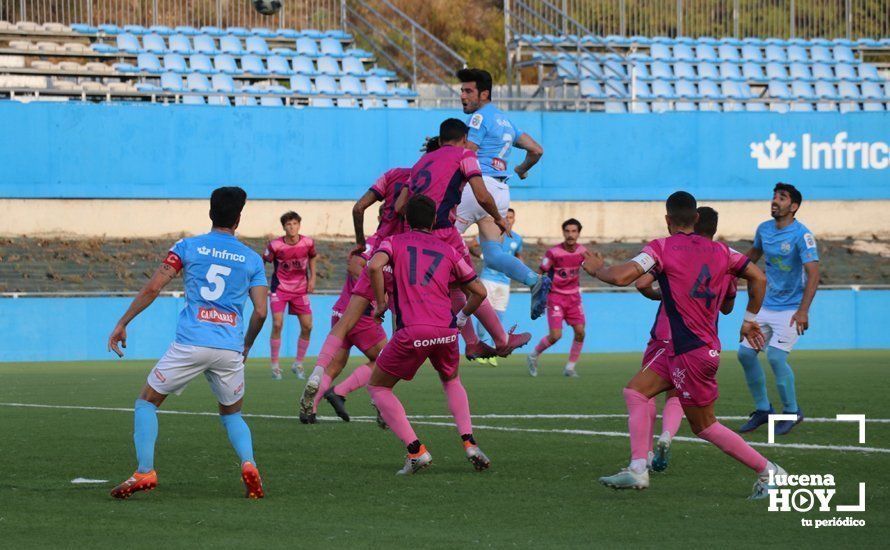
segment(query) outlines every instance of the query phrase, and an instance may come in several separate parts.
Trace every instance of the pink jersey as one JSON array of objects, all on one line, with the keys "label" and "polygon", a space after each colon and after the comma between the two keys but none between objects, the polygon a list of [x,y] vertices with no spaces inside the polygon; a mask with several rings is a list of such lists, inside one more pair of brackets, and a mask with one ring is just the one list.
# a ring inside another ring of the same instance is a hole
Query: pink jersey
[{"label": "pink jersey", "polygon": [[694,234],[677,233],[669,237],[651,241],[644,249],[639,261],[645,270],[655,268],[662,295],[662,307],[667,318],[674,355],[679,355],[706,346],[712,350],[721,350],[717,331],[717,322],[720,306],[729,290],[730,275],[737,276],[747,267],[748,258],[723,244]]},{"label": "pink jersey", "polygon": [[541,270],[548,274],[552,280],[551,292],[559,294],[574,294],[580,292],[580,270],[588,251],[583,245],[577,244],[571,252],[562,243],[549,249],[542,260],[541,265]]},{"label": "pink jersey", "polygon": [[449,285],[455,282],[462,284],[470,282],[476,278],[475,270],[463,261],[453,248],[428,232],[413,230],[409,232],[387,238],[375,252],[387,254],[393,270],[394,286],[393,297],[397,328],[420,325],[448,328],[456,326],[452,308]]},{"label": "pink jersey", "polygon": [[[338,299],[332,307],[332,311],[341,314],[345,312],[351,297],[355,292],[356,286],[359,280],[364,279],[361,286],[366,288],[363,292],[358,292],[359,296],[366,297],[371,303],[365,314],[371,315],[375,306],[375,302],[373,298],[373,292],[369,292],[369,282],[366,268],[363,268],[361,275],[357,278],[351,276],[347,268],[345,280],[344,284]],[[365,261],[369,260],[378,243],[377,235],[375,235],[367,238],[366,247],[361,256]],[[392,275],[391,269],[388,265],[384,270],[384,284],[387,294],[391,294],[392,284]]]},{"label": "pink jersey", "polygon": [[273,263],[274,268],[270,290],[272,292],[282,292],[292,294],[307,294],[309,259],[317,256],[313,238],[301,235],[296,243],[292,245],[285,242],[284,236],[273,240],[267,246],[263,256],[264,261]]},{"label": "pink jersey", "polygon": [[386,237],[404,232],[404,219],[395,211],[395,204],[402,190],[410,182],[411,168],[393,168],[379,177],[370,190],[383,204],[381,219],[375,234],[381,240]]},{"label": "pink jersey", "polygon": [[411,171],[409,189],[412,194],[420,193],[434,200],[438,211],[433,229],[439,229],[453,227],[453,223],[456,218],[456,207],[460,203],[463,188],[472,176],[481,176],[481,169],[475,152],[455,146],[445,145],[435,151],[425,154],[414,166]]}]

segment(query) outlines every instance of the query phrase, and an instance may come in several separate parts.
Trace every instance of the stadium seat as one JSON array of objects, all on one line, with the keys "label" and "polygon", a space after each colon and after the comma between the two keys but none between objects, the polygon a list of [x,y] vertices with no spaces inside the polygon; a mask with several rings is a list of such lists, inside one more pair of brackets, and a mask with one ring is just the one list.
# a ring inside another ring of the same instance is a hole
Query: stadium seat
[{"label": "stadium seat", "polygon": [[381,108],[385,107],[385,103],[382,99],[375,97],[364,97],[361,104],[362,109],[374,109]]},{"label": "stadium seat", "polygon": [[220,51],[227,54],[238,55],[245,53],[239,37],[228,35],[220,37]]},{"label": "stadium seat", "polygon": [[[332,108],[335,106],[333,99],[329,98],[313,97],[309,99],[309,106],[312,107]],[[392,98],[388,102],[388,106],[392,107]],[[407,107],[407,100],[404,105]]]},{"label": "stadium seat", "polygon": [[202,26],[199,31],[200,33],[209,35],[213,37],[219,37],[225,34],[223,30],[217,27],[213,26]]},{"label": "stadium seat", "polygon": [[230,75],[222,74],[213,74],[211,82],[211,86],[213,91],[228,93],[233,93],[237,90],[234,81]]},{"label": "stadium seat", "polygon": [[342,44],[339,40],[331,38],[323,38],[320,43],[320,53],[323,55],[329,56],[337,58],[345,56],[343,49]]},{"label": "stadium seat", "polygon": [[559,59],[556,64],[557,73],[560,78],[573,80],[577,80],[580,76],[579,67],[577,61],[568,58],[566,59]]},{"label": "stadium seat", "polygon": [[789,62],[796,62],[805,63],[809,62],[809,57],[806,50],[803,46],[799,45],[790,45],[787,50],[787,58]]},{"label": "stadium seat", "polygon": [[584,57],[579,61],[580,69],[580,79],[600,79],[604,78],[602,67],[598,59],[591,57]]},{"label": "stadium seat", "polygon": [[86,24],[76,23],[71,25],[71,30],[77,33],[82,34],[97,34],[99,31],[98,27]]},{"label": "stadium seat", "polygon": [[363,62],[358,58],[349,56],[342,59],[342,72],[346,74],[358,76],[363,76],[368,74],[368,72],[365,68]]},{"label": "stadium seat", "polygon": [[830,51],[826,46],[818,45],[814,45],[809,48],[812,63],[813,62],[831,63],[835,62]]},{"label": "stadium seat", "polygon": [[114,24],[98,24],[98,30],[102,33],[110,35],[116,35],[122,32],[118,26]]},{"label": "stadium seat", "polygon": [[140,82],[141,83],[136,83],[135,87],[138,92],[145,93],[157,93],[162,91],[162,88],[156,85],[150,83]]},{"label": "stadium seat", "polygon": [[752,80],[759,81],[766,80],[764,76],[762,67],[759,63],[747,62],[742,65],[742,71],[743,77],[747,80]]},{"label": "stadium seat", "polygon": [[594,80],[588,79],[583,79],[579,85],[579,92],[582,98],[598,98],[605,97],[602,88],[599,83]]},{"label": "stadium seat", "polygon": [[187,76],[186,83],[187,91],[207,92],[211,91],[211,85],[206,76],[199,73],[191,73]]},{"label": "stadium seat", "polygon": [[665,62],[661,61],[656,61],[651,64],[650,68],[650,72],[653,79],[664,79],[669,80],[674,78],[673,72],[672,72],[669,64]]},{"label": "stadium seat", "polygon": [[181,74],[189,72],[189,69],[182,55],[175,53],[164,54],[163,61],[164,70],[171,71]]},{"label": "stadium seat", "polygon": [[389,95],[388,87],[385,80],[379,77],[371,76],[365,79],[366,93],[373,95]]},{"label": "stadium seat", "polygon": [[676,62],[673,67],[674,77],[680,79],[697,80],[698,78],[694,68],[690,63],[686,62]]},{"label": "stadium seat", "polygon": [[628,75],[625,68],[624,64],[621,59],[617,59],[613,57],[609,57],[603,64],[603,71],[606,76],[614,77],[627,78]]},{"label": "stadium seat", "polygon": [[721,75],[716,64],[709,62],[703,62],[698,64],[697,69],[697,74],[699,79],[721,80]]},{"label": "stadium seat", "polygon": [[[864,99],[884,99],[884,95],[880,85],[875,82],[867,81],[862,83],[861,90],[861,94]],[[885,109],[881,101],[865,101],[863,104],[863,111],[882,111]]]},{"label": "stadium seat", "polygon": [[772,80],[788,80],[788,75],[786,71],[786,65],[775,62],[770,62],[766,64],[766,75],[767,79]]},{"label": "stadium seat", "polygon": [[264,27],[254,27],[250,29],[250,34],[254,36],[265,38],[273,38],[277,36],[277,32],[273,31],[268,28]]},{"label": "stadium seat", "polygon": [[717,62],[717,53],[713,45],[704,43],[700,43],[695,46],[695,56],[698,61],[702,61]]},{"label": "stadium seat", "polygon": [[[652,97],[660,99],[671,99],[675,96],[673,86],[668,81],[660,80],[654,80],[651,85],[651,93]],[[652,111],[659,113],[670,110],[670,104],[666,101],[653,101],[650,106]]]},{"label": "stadium seat", "polygon": [[176,33],[182,34],[186,36],[194,36],[200,33],[196,28],[186,25],[181,26],[176,26],[173,31]]},{"label": "stadium seat", "polygon": [[817,104],[817,110],[821,112],[833,112],[837,110],[835,102],[834,102],[837,98],[837,92],[833,83],[822,81],[815,82],[815,95],[821,99]]},{"label": "stadium seat", "polygon": [[[99,43],[94,43],[90,45],[90,49],[91,49],[97,53],[104,54],[111,53],[115,53],[118,51],[117,47],[109,44]],[[13,45],[15,41],[12,41],[9,43],[10,47],[16,47]]]},{"label": "stadium seat", "polygon": [[694,61],[696,58],[695,54],[690,46],[686,44],[682,43],[678,43],[673,46],[673,55],[674,59],[678,60],[689,61]]},{"label": "stadium seat", "polygon": [[290,75],[295,74],[288,64],[287,59],[282,56],[276,55],[268,57],[268,70],[270,73],[284,75]]},{"label": "stadium seat", "polygon": [[837,91],[838,89],[838,96],[845,99],[859,99],[861,95],[859,88],[855,83],[843,80],[838,83]]},{"label": "stadium seat", "polygon": [[740,62],[739,52],[738,48],[732,45],[726,44],[720,44],[718,47],[718,54],[721,61]]},{"label": "stadium seat", "polygon": [[117,49],[127,53],[137,53],[142,50],[137,39],[133,34],[127,33],[123,33],[116,36],[116,41]]},{"label": "stadium seat", "polygon": [[604,109],[606,113],[613,114],[623,114],[627,112],[625,104],[622,102],[609,101],[605,103]]},{"label": "stadium seat", "polygon": [[407,100],[403,98],[388,98],[386,101],[387,108],[400,109],[409,108],[409,104]]},{"label": "stadium seat", "polygon": [[294,72],[300,74],[313,76],[319,74],[310,58],[303,56],[299,56],[292,59],[292,64]]},{"label": "stadium seat", "polygon": [[218,53],[214,38],[206,34],[202,34],[194,37],[193,44],[194,42],[194,52],[211,55]]},{"label": "stadium seat", "polygon": [[296,50],[300,55],[304,55],[312,57],[317,57],[319,53],[316,41],[307,37],[301,37],[296,39]]},{"label": "stadium seat", "polygon": [[856,61],[852,50],[849,46],[835,46],[833,49],[833,57],[836,62],[849,63],[853,63]]},{"label": "stadium seat", "polygon": [[235,106],[256,106],[257,102],[255,97],[247,95],[235,96],[234,102]]},{"label": "stadium seat", "polygon": [[187,105],[205,105],[206,103],[204,97],[200,95],[183,95],[182,98],[182,104]]},{"label": "stadium seat", "polygon": [[648,103],[640,101],[636,101],[631,105],[630,112],[637,114],[643,114],[650,113],[651,109]]},{"label": "stadium seat", "polygon": [[698,84],[699,94],[702,98],[713,99],[721,99],[724,98],[715,81],[703,80]]},{"label": "stadium seat", "polygon": [[295,75],[290,77],[290,88],[292,92],[302,95],[309,95],[313,93],[312,83],[308,76],[304,75]]},{"label": "stadium seat", "polygon": [[217,71],[229,74],[242,74],[244,71],[238,67],[233,56],[226,54],[221,54],[214,57],[214,67]]},{"label": "stadium seat", "polygon": [[754,102],[752,101],[745,104],[745,110],[748,112],[765,112],[769,110],[766,104],[762,102]]},{"label": "stadium seat", "polygon": [[335,76],[342,74],[339,64],[336,59],[329,57],[321,57],[316,60],[316,63],[318,72],[324,75]]},{"label": "stadium seat", "polygon": [[685,80],[678,80],[675,85],[675,95],[684,99],[697,99],[699,96],[697,88],[693,82]]},{"label": "stadium seat", "polygon": [[[623,82],[619,80],[607,78],[604,82],[603,87],[606,97],[613,98],[624,98],[629,95]],[[641,82],[637,82],[638,86],[644,84]]]},{"label": "stadium seat", "polygon": [[160,34],[152,33],[144,36],[142,40],[143,45],[142,49],[143,51],[157,54],[161,54],[167,51],[167,47],[163,38]]},{"label": "stadium seat", "polygon": [[211,60],[207,55],[201,54],[194,54],[189,57],[189,66],[192,71],[199,72],[203,74],[212,74],[217,72],[213,66]]},{"label": "stadium seat", "polygon": [[655,59],[663,61],[673,60],[672,54],[670,49],[667,45],[659,43],[653,43],[650,48],[650,55]]},{"label": "stadium seat", "polygon": [[[633,73],[633,77],[640,79],[647,80],[652,78],[650,73],[648,69],[648,65],[643,62],[638,62],[636,61],[631,64],[631,66]],[[602,76],[604,77],[606,76],[605,71]]]},{"label": "stadium seat", "polygon": [[260,55],[268,55],[270,52],[267,42],[264,38],[257,36],[250,36],[246,38],[245,45],[245,50],[249,53]]},{"label": "stadium seat", "polygon": [[742,80],[746,79],[742,75],[738,64],[733,62],[723,62],[719,66],[720,74],[723,79]]},{"label": "stadium seat", "polygon": [[229,35],[241,38],[249,36],[251,34],[249,30],[243,27],[239,27],[235,26],[236,27],[228,27],[223,31]]},{"label": "stadium seat", "polygon": [[857,82],[861,80],[857,73],[857,72],[853,65],[846,63],[839,63],[834,66],[835,77],[842,80]]},{"label": "stadium seat", "polygon": [[786,52],[785,48],[775,45],[768,45],[765,49],[765,59],[769,62],[778,62],[783,63],[788,61]]},{"label": "stadium seat", "polygon": [[858,76],[863,79],[869,81],[875,82],[879,82],[883,80],[878,73],[875,65],[868,63],[861,63],[857,65],[858,69]]},{"label": "stadium seat", "polygon": [[317,93],[327,95],[336,95],[340,93],[336,82],[334,78],[328,75],[320,75],[315,80],[315,86]]},{"label": "stadium seat", "polygon": [[187,56],[193,52],[189,38],[183,34],[173,34],[169,40],[169,51]]},{"label": "stadium seat", "polygon": [[828,64],[822,63],[815,63],[811,66],[812,70],[812,75],[815,80],[832,81],[836,81],[837,79],[834,74],[831,68]]},{"label": "stadium seat", "polygon": [[153,74],[160,74],[163,70],[156,55],[151,53],[140,53],[137,57],[137,65],[140,70],[141,71]]},{"label": "stadium seat", "polygon": [[769,97],[779,99],[790,99],[790,94],[787,84],[783,82],[773,81],[768,83],[768,91]]},{"label": "stadium seat", "polygon": [[270,73],[265,67],[262,60],[259,56],[250,54],[252,55],[246,55],[241,58],[241,68],[245,73],[257,75],[265,75]]},{"label": "stadium seat", "polygon": [[229,99],[225,95],[217,94],[209,94],[206,99],[207,105],[216,106],[231,106]]},{"label": "stadium seat", "polygon": [[759,63],[763,63],[764,59],[761,51],[759,47],[750,44],[746,44],[742,46],[742,57],[744,61],[754,62]]},{"label": "stadium seat", "polygon": [[800,99],[814,101],[816,98],[812,85],[808,82],[800,81],[791,81],[791,96]]},{"label": "stadium seat", "polygon": [[361,82],[356,76],[343,76],[340,80],[340,91],[345,94],[356,96],[363,95]]},{"label": "stadium seat", "polygon": [[809,102],[803,101],[795,101],[789,104],[789,110],[792,112],[813,112],[813,104]]},{"label": "stadium seat", "polygon": [[838,103],[840,113],[857,112],[861,110],[858,101],[852,100],[854,101],[846,100]]},{"label": "stadium seat", "polygon": [[[139,73],[140,69],[132,64],[123,62],[113,64],[113,70],[120,73]],[[37,64],[45,62],[36,61],[32,63],[32,68],[39,68]],[[52,68],[53,64],[46,61],[47,65],[46,69],[48,70]]]},{"label": "stadium seat", "polygon": [[337,98],[336,103],[337,108],[358,108],[359,106],[358,100],[354,98]]},{"label": "stadium seat", "polygon": [[158,34],[162,36],[170,36],[175,32],[170,27],[163,25],[153,25],[148,28],[148,32]]},{"label": "stadium seat", "polygon": [[181,76],[171,72],[166,72],[161,75],[160,82],[161,88],[166,91],[178,92],[183,90],[182,83],[182,78]]},{"label": "stadium seat", "polygon": [[794,62],[789,65],[790,79],[793,81],[797,80],[804,81],[809,81],[814,80],[810,71],[810,66],[799,62]]},{"label": "stadium seat", "polygon": [[135,24],[129,24],[123,26],[123,32],[132,34],[137,35],[145,35],[148,31],[144,26]]}]

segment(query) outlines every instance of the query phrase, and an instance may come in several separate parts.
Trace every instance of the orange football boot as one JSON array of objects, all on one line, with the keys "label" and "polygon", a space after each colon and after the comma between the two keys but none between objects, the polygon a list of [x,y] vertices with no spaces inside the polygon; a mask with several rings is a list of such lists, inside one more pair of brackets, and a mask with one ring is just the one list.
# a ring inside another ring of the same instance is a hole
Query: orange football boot
[{"label": "orange football boot", "polygon": [[255,499],[259,499],[264,498],[264,491],[260,474],[256,466],[249,462],[244,462],[242,465],[241,477],[246,489],[246,498]]},{"label": "orange football boot", "polygon": [[120,499],[126,499],[136,492],[153,490],[157,485],[157,476],[156,471],[152,470],[147,473],[134,472],[132,476],[112,489],[111,496]]}]

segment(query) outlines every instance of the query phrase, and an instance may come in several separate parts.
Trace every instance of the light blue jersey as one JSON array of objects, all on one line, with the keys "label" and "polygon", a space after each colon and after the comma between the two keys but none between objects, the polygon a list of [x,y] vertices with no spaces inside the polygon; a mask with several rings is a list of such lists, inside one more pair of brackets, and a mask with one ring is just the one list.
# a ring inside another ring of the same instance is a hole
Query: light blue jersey
[{"label": "light blue jersey", "polygon": [[806,280],[803,264],[819,260],[815,238],[804,225],[795,220],[788,226],[782,229],[777,229],[775,221],[769,220],[759,225],[754,238],[753,247],[763,251],[766,265],[767,289],[763,308],[779,311],[797,309],[801,303]]},{"label": "light blue jersey", "polygon": [[[505,235],[501,246],[504,252],[510,255],[515,256],[519,254],[522,250],[523,241],[521,236],[513,231],[512,237]],[[508,276],[501,272],[490,268],[485,266],[479,278],[501,284],[510,284],[511,280]]]},{"label": "light blue jersey", "polygon": [[508,171],[508,163],[510,152],[516,140],[524,133],[506,118],[505,114],[492,104],[488,103],[471,115],[467,123],[469,127],[468,140],[478,146],[477,156],[482,170],[482,175],[500,178],[508,177],[513,174]]},{"label": "light blue jersey", "polygon": [[185,308],[180,312],[175,341],[181,344],[238,351],[242,351],[244,346],[243,307],[251,287],[268,286],[262,258],[255,252],[228,233],[213,231],[203,235],[182,239],[171,248],[165,263],[183,271],[186,302]]}]

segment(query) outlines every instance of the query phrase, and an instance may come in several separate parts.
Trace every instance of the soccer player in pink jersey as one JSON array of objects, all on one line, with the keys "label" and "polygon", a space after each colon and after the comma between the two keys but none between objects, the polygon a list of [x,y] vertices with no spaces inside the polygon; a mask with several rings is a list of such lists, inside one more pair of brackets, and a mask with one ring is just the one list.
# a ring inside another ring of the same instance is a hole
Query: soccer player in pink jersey
[{"label": "soccer player in pink jersey", "polygon": [[[504,232],[508,231],[506,221],[500,214],[494,200],[485,186],[476,154],[467,148],[468,127],[458,119],[447,119],[440,124],[438,149],[423,156],[413,167],[409,187],[403,190],[397,202],[396,210],[403,210],[409,195],[422,194],[431,198],[436,205],[436,214],[432,234],[453,247],[468,265],[473,265],[469,250],[455,225],[457,207],[460,202],[465,185],[469,184],[479,205],[493,218],[495,224]],[[492,305],[486,299],[475,314],[492,337],[497,355],[505,357],[517,348],[526,344],[531,337],[529,333],[514,334],[505,332]],[[469,360],[494,355],[490,347],[480,341],[471,323],[465,323],[461,331],[466,343],[465,354]],[[464,293],[457,287],[452,290],[453,311],[459,312],[466,300]]]},{"label": "soccer player in pink jersey", "polygon": [[730,288],[730,275],[747,279],[749,300],[740,334],[757,350],[764,346],[764,336],[755,320],[765,295],[766,279],[762,272],[744,256],[725,245],[694,234],[694,225],[698,218],[696,199],[687,192],[680,191],[671,195],[666,202],[666,219],[670,236],[652,241],[636,257],[624,263],[603,268],[600,255],[591,262],[599,279],[611,285],[625,286],[655,269],[671,334],[667,365],[654,363],[634,376],[623,390],[629,416],[628,422],[631,446],[630,465],[615,475],[599,478],[604,485],[618,489],[645,489],[649,484],[647,457],[652,432],[649,400],[660,393],[676,388],[685,415],[694,433],[758,473],[751,499],[767,498],[770,473],[785,475],[785,471],[765,458],[737,434],[717,421],[713,407],[719,395],[716,378],[721,349],[717,331],[718,311]]},{"label": "soccer player in pink jersey", "polygon": [[588,274],[593,275],[585,262],[592,256],[586,247],[578,243],[582,226],[577,219],[571,218],[563,222],[562,227],[564,242],[549,249],[542,260],[539,269],[540,273],[549,275],[552,283],[547,302],[548,335],[543,337],[527,358],[529,374],[533,377],[537,376],[539,355],[561,339],[563,321],[573,328],[574,336],[567,363],[563,372],[566,377],[577,377],[576,363],[581,353],[585,336],[585,317],[580,290],[580,272],[583,268]]},{"label": "soccer player in pink jersey", "polygon": [[[408,202],[406,216],[411,231],[390,237],[383,241],[370,260],[368,267],[376,300],[375,315],[381,319],[386,310],[386,293],[383,267],[391,266],[394,280],[393,303],[397,328],[391,340],[384,348],[371,375],[368,390],[385,421],[408,449],[405,464],[398,474],[413,474],[432,463],[431,456],[414,432],[401,401],[393,394],[393,387],[401,380],[411,380],[427,358],[439,374],[450,410],[454,418],[469,461],[480,471],[490,467],[490,461],[475,442],[467,394],[460,380],[458,371],[460,355],[457,339],[459,328],[486,297],[486,291],[473,270],[453,248],[431,233],[436,219],[437,207],[432,198],[416,193]],[[449,286],[457,284],[468,291],[469,298],[457,318],[453,314]]]},{"label": "soccer player in pink jersey", "polygon": [[297,345],[297,354],[291,369],[300,379],[304,378],[302,363],[308,347],[312,326],[312,316],[309,295],[314,292],[316,281],[316,269],[317,255],[313,238],[300,234],[301,218],[296,212],[290,211],[282,215],[280,219],[285,235],[269,242],[263,255],[263,259],[274,266],[270,291],[270,304],[273,316],[272,334],[270,339],[271,353],[271,366],[273,378],[279,381],[282,377],[279,361],[284,314],[286,308],[290,315],[297,315],[300,325],[300,334]]}]

